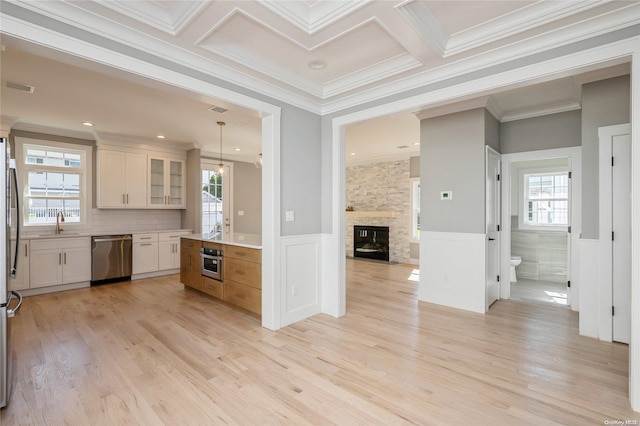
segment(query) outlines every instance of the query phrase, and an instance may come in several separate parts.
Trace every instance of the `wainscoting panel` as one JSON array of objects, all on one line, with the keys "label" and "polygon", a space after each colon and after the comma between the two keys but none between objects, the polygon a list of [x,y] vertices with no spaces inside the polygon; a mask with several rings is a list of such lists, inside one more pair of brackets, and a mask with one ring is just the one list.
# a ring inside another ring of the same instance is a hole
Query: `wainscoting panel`
[{"label": "wainscoting panel", "polygon": [[320,267],[321,235],[306,235],[302,236],[283,237],[281,241],[282,265],[282,304],[283,310],[281,327],[283,327],[321,312],[320,283]]},{"label": "wainscoting panel", "polygon": [[434,232],[423,232],[421,243],[421,255],[419,300],[465,310],[481,313],[485,313],[485,302],[486,282],[485,278],[486,250],[485,234],[477,234]]},{"label": "wainscoting panel", "polygon": [[599,282],[599,240],[593,239],[579,239],[580,265],[580,279],[579,306],[579,334],[585,336],[595,338],[601,338],[600,333],[600,324],[599,305],[600,307]]}]

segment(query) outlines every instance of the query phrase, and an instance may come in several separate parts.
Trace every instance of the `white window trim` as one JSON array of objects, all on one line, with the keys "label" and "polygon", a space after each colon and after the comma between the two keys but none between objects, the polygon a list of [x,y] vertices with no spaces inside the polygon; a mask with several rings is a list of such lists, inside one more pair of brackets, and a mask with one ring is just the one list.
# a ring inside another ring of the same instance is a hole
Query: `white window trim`
[{"label": "white window trim", "polygon": [[[38,230],[42,231],[55,230],[55,224],[28,224],[28,212],[26,204],[24,201],[27,189],[28,176],[28,172],[31,168],[25,163],[27,149],[40,147],[55,148],[67,151],[72,151],[79,152],[81,156],[81,161],[84,167],[78,168],[69,168],[69,171],[78,172],[80,175],[80,208],[82,213],[80,222],[65,222],[64,228],[70,228],[76,230],[86,229],[90,227],[91,219],[91,202],[92,198],[91,194],[92,188],[87,182],[92,173],[93,146],[52,141],[44,139],[36,139],[20,137],[15,137],[16,151],[16,162],[21,179],[20,184],[22,191],[20,195],[21,200],[21,225],[27,230]],[[61,170],[54,166],[51,170]]]},{"label": "white window trim", "polygon": [[[411,213],[410,232],[411,238],[411,242],[418,243],[420,242],[420,236],[416,234],[417,220],[415,200],[415,188],[416,184],[420,185],[420,177],[410,178],[410,197]],[[420,204],[418,199],[417,211],[420,209]]]},{"label": "white window trim", "polygon": [[[230,161],[222,161],[223,165],[229,168],[227,179],[223,180],[223,220],[224,222],[228,217],[230,224],[228,231],[230,235],[234,235],[233,211],[234,213],[233,204],[233,185],[234,163]],[[203,170],[215,170],[218,168],[221,161],[208,158],[202,158],[200,165],[200,177]],[[224,196],[226,184],[228,186],[226,192],[228,193],[227,197]],[[202,219],[201,217],[200,226],[202,229]],[[200,208],[200,214],[202,214],[202,209]]]},{"label": "white window trim", "polygon": [[[519,186],[520,190],[518,192],[518,229],[524,230],[541,231],[563,232],[567,232],[569,224],[565,225],[530,225],[524,220],[527,210],[525,207],[525,195],[526,189],[525,175],[538,174],[552,174],[569,173],[569,167],[560,166],[558,167],[532,168],[519,170]],[[570,210],[571,202],[571,194],[570,192],[567,200]],[[571,214],[569,211],[569,218]]]}]

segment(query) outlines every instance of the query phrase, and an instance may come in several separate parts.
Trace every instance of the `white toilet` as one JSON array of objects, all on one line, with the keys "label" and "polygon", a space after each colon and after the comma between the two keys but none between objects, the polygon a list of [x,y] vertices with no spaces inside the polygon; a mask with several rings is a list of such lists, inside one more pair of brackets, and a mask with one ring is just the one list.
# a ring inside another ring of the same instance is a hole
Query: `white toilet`
[{"label": "white toilet", "polygon": [[510,276],[511,282],[517,282],[516,270],[516,266],[520,265],[522,260],[520,256],[511,256],[510,259]]}]

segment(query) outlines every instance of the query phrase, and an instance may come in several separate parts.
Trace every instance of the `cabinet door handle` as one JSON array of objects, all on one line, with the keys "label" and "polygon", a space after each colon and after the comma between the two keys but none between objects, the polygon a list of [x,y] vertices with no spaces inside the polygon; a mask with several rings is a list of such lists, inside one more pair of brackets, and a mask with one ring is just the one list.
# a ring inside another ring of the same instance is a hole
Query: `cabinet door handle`
[{"label": "cabinet door handle", "polygon": [[126,204],[125,199],[125,195],[123,192],[122,197],[122,204]]},{"label": "cabinet door handle", "polygon": [[140,246],[150,246],[153,244],[151,243],[143,243],[145,244],[140,244]]},{"label": "cabinet door handle", "polygon": [[62,263],[62,253],[59,253],[59,265],[63,264]]},{"label": "cabinet door handle", "polygon": [[148,240],[152,238],[153,237],[140,237],[140,240]]},{"label": "cabinet door handle", "polygon": [[25,246],[25,252],[24,250],[25,256],[26,257],[28,257],[28,246],[25,242],[24,248]]},{"label": "cabinet door handle", "polygon": [[66,263],[67,255],[66,257],[66,252],[64,252],[63,255],[63,264],[66,265],[67,261]]},{"label": "cabinet door handle", "polygon": [[236,270],[235,271],[238,275],[243,276],[245,275],[245,272],[244,271]]},{"label": "cabinet door handle", "polygon": [[128,193],[126,195],[126,204],[129,204]]}]

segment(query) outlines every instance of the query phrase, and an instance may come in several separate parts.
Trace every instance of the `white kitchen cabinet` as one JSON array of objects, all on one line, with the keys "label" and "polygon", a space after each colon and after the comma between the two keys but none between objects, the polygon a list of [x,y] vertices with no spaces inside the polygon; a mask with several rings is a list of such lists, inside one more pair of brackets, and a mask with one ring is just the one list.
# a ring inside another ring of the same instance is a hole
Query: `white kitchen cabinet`
[{"label": "white kitchen cabinet", "polygon": [[173,208],[186,208],[185,195],[185,161],[180,159],[153,156],[149,156],[148,171],[148,207]]},{"label": "white kitchen cabinet", "polygon": [[33,240],[30,244],[30,253],[32,260],[29,264],[29,270],[30,288],[38,288],[86,281],[90,281],[91,276],[90,238],[56,238],[54,239]]},{"label": "white kitchen cabinet", "polygon": [[[29,240],[21,240],[18,249],[18,256],[17,271],[15,279],[9,279],[9,290],[21,290],[29,288]],[[11,264],[7,267],[12,269],[13,265],[14,253],[16,253],[16,240],[11,240]]]},{"label": "white kitchen cabinet", "polygon": [[142,154],[111,150],[101,149],[98,153],[97,188],[98,195],[97,204],[98,208],[147,208],[147,156]]},{"label": "white kitchen cabinet", "polygon": [[132,273],[135,274],[140,274],[158,271],[158,233],[145,233],[143,234],[133,234]]},{"label": "white kitchen cabinet", "polygon": [[180,236],[187,235],[191,232],[181,231],[175,232],[162,232],[158,233],[158,270],[163,270],[176,269],[180,267]]}]

